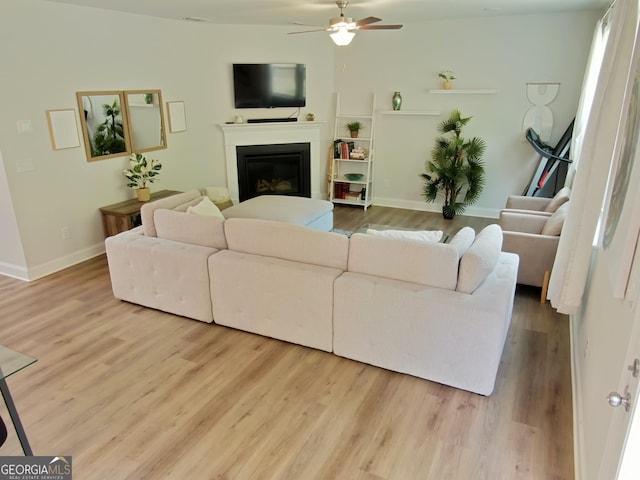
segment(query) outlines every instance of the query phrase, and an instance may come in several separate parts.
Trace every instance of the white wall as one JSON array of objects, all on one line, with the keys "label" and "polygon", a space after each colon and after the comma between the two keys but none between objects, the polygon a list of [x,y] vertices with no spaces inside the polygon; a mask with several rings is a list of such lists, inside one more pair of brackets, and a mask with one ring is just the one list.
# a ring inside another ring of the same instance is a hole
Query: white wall
[{"label": "white wall", "polygon": [[1,229],[0,238],[0,252],[2,252],[2,257],[0,257],[0,271],[7,275],[19,278],[24,278],[26,274],[24,251],[23,250],[17,226],[17,222],[2,161],[2,153],[0,150],[0,225]]},{"label": "white wall", "polygon": [[[434,110],[442,112],[439,117],[377,116],[376,180],[374,184],[374,204],[440,211],[440,206],[424,203],[420,178],[437,134],[436,127],[455,108],[473,119],[463,132],[465,137],[480,136],[487,142],[486,163],[487,185],[478,203],[467,210],[468,214],[495,216],[509,194],[520,194],[529,182],[539,160],[521,134],[524,113],[532,106],[526,95],[526,84],[530,82],[561,82],[559,94],[550,105],[555,121],[550,144],[555,145],[575,115],[592,34],[598,15],[593,12],[495,17],[406,24],[401,31],[359,32],[350,45],[339,50],[336,56],[335,77],[342,104],[352,103],[351,110],[363,111],[366,92],[376,92],[379,109],[390,110],[393,91],[401,91],[403,98],[402,110]],[[437,73],[446,69],[453,70],[457,78],[454,82],[454,89],[497,89],[496,95],[431,95],[428,90],[441,88]]]},{"label": "white wall", "polygon": [[[227,26],[183,22],[33,0],[4,0],[0,5],[0,63],[3,67],[0,118],[0,148],[16,223],[7,214],[0,217],[4,237],[13,240],[0,242],[0,273],[14,269],[27,271],[25,278],[36,278],[103,252],[103,234],[98,207],[133,197],[121,174],[126,157],[87,163],[83,148],[55,151],[50,148],[45,115],[46,108],[76,108],[75,91],[161,88],[164,101],[185,100],[188,131],[168,135],[168,148],[146,155],[163,161],[163,171],[154,189],[184,189],[225,183],[224,144],[219,124],[232,119],[237,112],[248,118],[289,116],[293,109],[235,111],[232,102],[232,62],[298,62],[307,64],[307,106],[301,113],[314,112],[317,120],[328,122],[323,137],[329,145],[333,128],[333,91],[340,91],[344,104],[368,102],[369,93],[376,92],[380,109],[389,109],[392,91],[402,91],[405,109],[439,109],[442,117],[378,117],[376,203],[422,209],[440,209],[422,202],[420,177],[436,134],[436,125],[455,106],[474,118],[466,134],[483,136],[489,145],[486,157],[488,184],[480,202],[467,213],[492,216],[504,203],[505,195],[522,191],[537,164],[529,146],[521,141],[521,121],[529,104],[525,94],[525,82],[562,82],[559,97],[551,106],[557,119],[552,141],[556,142],[574,115],[595,16],[585,13],[441,21],[416,24],[407,22],[403,30],[390,32],[360,32],[349,47],[338,48],[323,34],[288,36],[289,27]],[[447,96],[428,94],[429,88],[438,88],[437,72],[443,69],[455,70],[457,88],[497,88],[496,95]],[[15,122],[29,119],[34,131],[19,134]],[[33,169],[19,173],[17,164],[33,165]],[[61,228],[69,227],[70,239],[62,239]]]},{"label": "white wall", "polygon": [[[133,197],[121,173],[126,164],[126,157],[87,162],[83,148],[54,151],[50,148],[45,109],[76,107],[75,91],[161,88],[164,101],[185,100],[188,131],[168,135],[168,148],[146,155],[163,161],[163,171],[153,189],[185,189],[226,183],[223,141],[218,124],[234,118],[230,69],[233,62],[306,62],[308,71],[308,106],[303,112],[314,111],[318,120],[328,120],[332,114],[329,99],[333,90],[333,47],[329,40],[310,36],[288,37],[286,28],[197,24],[33,0],[4,0],[0,5],[0,63],[2,67],[2,89],[0,93],[0,143],[7,183],[17,223],[11,221],[9,202],[3,198],[0,217],[3,240],[0,244],[0,273],[18,270],[27,272],[24,278],[35,278],[103,252],[103,232],[98,208]],[[294,110],[280,109],[274,112],[256,111],[241,112],[247,117],[290,115]],[[30,120],[33,132],[19,134],[16,125],[19,120]],[[17,163],[32,165],[34,169],[18,173]],[[62,227],[69,227],[70,238],[64,241],[61,232]],[[331,140],[327,131],[325,142]],[[21,248],[25,255],[16,254]]]}]

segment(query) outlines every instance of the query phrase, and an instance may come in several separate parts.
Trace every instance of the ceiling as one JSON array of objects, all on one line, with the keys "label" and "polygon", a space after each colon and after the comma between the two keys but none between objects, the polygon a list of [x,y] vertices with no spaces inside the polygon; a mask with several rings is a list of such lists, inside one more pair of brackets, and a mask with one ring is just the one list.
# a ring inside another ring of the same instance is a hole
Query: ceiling
[{"label": "ceiling", "polygon": [[[54,2],[121,11],[138,14],[182,20],[186,17],[193,19],[201,19],[211,23],[227,24],[288,25],[293,22],[299,22],[323,26],[328,26],[329,18],[338,16],[339,10],[333,0],[47,0]],[[560,12],[593,9],[605,9],[611,0],[486,0],[482,2],[478,0],[352,0],[345,11],[345,15],[357,19],[369,16],[379,17],[386,23],[409,23],[436,19]]]}]

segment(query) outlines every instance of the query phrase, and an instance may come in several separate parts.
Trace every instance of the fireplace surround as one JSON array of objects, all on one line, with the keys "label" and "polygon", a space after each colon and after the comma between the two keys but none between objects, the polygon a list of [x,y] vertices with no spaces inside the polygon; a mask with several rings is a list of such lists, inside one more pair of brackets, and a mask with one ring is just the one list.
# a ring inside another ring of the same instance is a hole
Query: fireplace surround
[{"label": "fireplace surround", "polygon": [[309,168],[310,194],[311,198],[325,198],[324,191],[326,187],[321,170],[326,164],[326,149],[321,147],[321,133],[326,122],[287,122],[283,123],[220,124],[220,127],[224,135],[227,184],[232,201],[237,204],[240,199],[237,154],[237,146],[308,143],[310,164]]}]

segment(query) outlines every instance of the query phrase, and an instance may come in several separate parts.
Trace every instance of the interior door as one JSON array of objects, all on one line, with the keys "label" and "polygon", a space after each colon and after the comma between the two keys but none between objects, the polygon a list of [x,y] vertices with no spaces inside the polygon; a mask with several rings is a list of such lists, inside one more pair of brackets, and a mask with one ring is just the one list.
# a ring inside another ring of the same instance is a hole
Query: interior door
[{"label": "interior door", "polygon": [[620,376],[616,383],[611,386],[612,392],[607,395],[603,392],[603,402],[608,401],[611,407],[615,408],[609,426],[598,479],[637,480],[640,476],[640,424],[640,409],[638,403],[640,391],[640,249],[637,244],[627,293],[627,297],[632,299],[629,303],[630,312],[633,316],[633,324],[624,363],[621,367]]}]

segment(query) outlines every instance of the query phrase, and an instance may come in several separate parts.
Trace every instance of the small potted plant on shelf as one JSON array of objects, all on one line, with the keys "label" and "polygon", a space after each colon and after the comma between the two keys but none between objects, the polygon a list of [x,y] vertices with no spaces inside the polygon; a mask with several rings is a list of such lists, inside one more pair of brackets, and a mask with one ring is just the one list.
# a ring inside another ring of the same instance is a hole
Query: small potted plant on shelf
[{"label": "small potted plant on shelf", "polygon": [[346,126],[349,131],[352,138],[357,138],[359,133],[359,132],[363,127],[362,123],[358,121],[354,121],[347,124]]},{"label": "small potted plant on shelf", "polygon": [[451,81],[455,79],[453,72],[449,70],[446,70],[439,73],[438,76],[443,79],[442,85],[443,89],[447,90],[451,89],[452,85]]},{"label": "small potted plant on shelf", "polygon": [[467,206],[477,201],[483,189],[485,181],[485,174],[482,159],[486,146],[485,141],[477,137],[467,140],[461,137],[462,127],[468,123],[472,117],[463,118],[458,110],[454,110],[448,119],[444,121],[438,126],[438,130],[442,135],[437,138],[431,153],[431,160],[426,163],[427,173],[420,174],[425,183],[423,195],[427,202],[434,202],[440,193],[444,198],[444,204],[442,210],[444,219],[452,219],[455,215],[464,211]]},{"label": "small potted plant on shelf", "polygon": [[136,190],[137,196],[139,201],[150,201],[150,191],[148,184],[153,183],[158,175],[162,167],[161,162],[155,159],[148,161],[142,154],[134,153],[129,156],[130,168],[123,171],[129,182],[126,186]]}]

